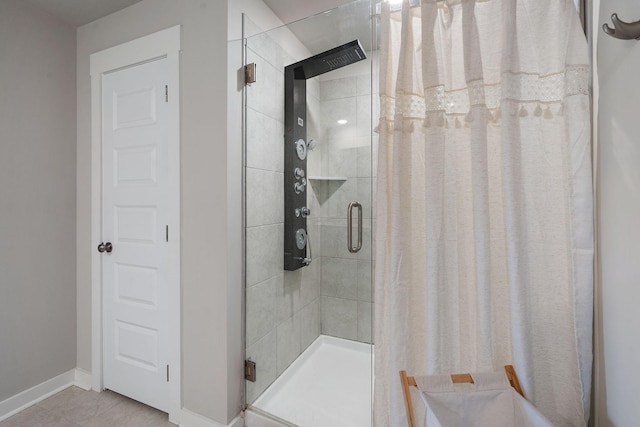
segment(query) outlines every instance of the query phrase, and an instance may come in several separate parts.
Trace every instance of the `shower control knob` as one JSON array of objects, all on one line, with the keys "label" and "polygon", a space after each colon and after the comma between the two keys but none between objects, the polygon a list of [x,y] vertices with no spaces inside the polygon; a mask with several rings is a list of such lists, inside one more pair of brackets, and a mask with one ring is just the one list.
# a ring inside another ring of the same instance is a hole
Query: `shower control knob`
[{"label": "shower control knob", "polygon": [[306,207],[302,207],[300,210],[300,213],[303,218],[307,218],[306,217],[311,215],[311,211],[310,209]]},{"label": "shower control knob", "polygon": [[295,168],[294,175],[296,179],[303,178],[305,177],[305,172],[303,169],[299,168]]},{"label": "shower control knob", "polygon": [[300,182],[298,182],[294,183],[294,190],[296,194],[299,194],[305,190],[306,185],[306,181],[303,177]]}]

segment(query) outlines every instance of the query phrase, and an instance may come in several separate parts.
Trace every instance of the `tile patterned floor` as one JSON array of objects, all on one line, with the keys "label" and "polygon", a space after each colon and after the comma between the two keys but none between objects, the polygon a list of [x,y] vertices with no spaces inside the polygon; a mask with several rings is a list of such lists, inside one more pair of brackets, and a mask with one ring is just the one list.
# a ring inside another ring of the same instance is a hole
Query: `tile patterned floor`
[{"label": "tile patterned floor", "polygon": [[72,386],[1,422],[0,427],[175,427],[176,425],[169,422],[167,414],[133,400],[110,391],[99,393],[92,391],[86,391],[74,386]]}]

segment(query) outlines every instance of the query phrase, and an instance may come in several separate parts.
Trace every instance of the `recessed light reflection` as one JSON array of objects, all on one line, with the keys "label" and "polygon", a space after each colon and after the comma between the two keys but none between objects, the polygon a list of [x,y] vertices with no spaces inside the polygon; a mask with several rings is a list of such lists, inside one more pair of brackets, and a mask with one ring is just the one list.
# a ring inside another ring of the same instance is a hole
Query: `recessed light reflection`
[{"label": "recessed light reflection", "polygon": [[348,123],[348,121],[344,119],[339,119],[341,120],[337,120],[337,122],[339,125],[343,125]]}]

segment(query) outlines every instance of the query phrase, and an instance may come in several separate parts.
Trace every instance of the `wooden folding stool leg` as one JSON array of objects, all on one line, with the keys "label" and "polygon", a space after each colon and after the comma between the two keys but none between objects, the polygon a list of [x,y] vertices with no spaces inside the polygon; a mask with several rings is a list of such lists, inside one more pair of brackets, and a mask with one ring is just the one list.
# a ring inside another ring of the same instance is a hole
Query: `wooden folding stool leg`
[{"label": "wooden folding stool leg", "polygon": [[409,387],[412,386],[417,386],[416,382],[414,377],[408,377],[405,370],[400,371],[400,376],[402,384],[402,388],[405,402],[405,406],[407,414],[407,420],[410,427],[416,427],[410,390]]},{"label": "wooden folding stool leg", "polygon": [[520,384],[514,368],[512,365],[505,365],[504,368],[509,382],[512,387],[524,398],[524,394]]}]

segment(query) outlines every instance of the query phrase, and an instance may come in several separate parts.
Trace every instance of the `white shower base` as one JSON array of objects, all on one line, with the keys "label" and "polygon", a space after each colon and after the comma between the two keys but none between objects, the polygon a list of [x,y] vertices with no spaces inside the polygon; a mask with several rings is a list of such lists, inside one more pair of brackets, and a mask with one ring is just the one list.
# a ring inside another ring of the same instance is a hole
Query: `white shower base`
[{"label": "white shower base", "polygon": [[[298,358],[251,406],[301,427],[370,427],[372,423],[372,383],[373,349],[372,345],[321,335]],[[254,427],[249,422],[250,418],[258,419],[247,414],[247,427]],[[277,425],[257,423],[254,425]]]}]

